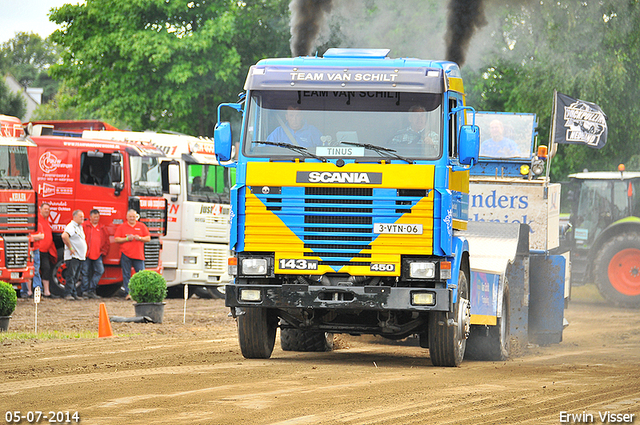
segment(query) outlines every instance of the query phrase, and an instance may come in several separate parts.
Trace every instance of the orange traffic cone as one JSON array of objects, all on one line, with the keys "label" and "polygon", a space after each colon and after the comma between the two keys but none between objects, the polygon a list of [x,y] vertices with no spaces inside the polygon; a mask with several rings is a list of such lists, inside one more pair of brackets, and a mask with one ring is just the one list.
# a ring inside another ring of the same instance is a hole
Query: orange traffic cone
[{"label": "orange traffic cone", "polygon": [[112,330],[109,318],[106,309],[105,303],[100,303],[99,310],[99,338],[106,337],[112,337],[113,335]]}]

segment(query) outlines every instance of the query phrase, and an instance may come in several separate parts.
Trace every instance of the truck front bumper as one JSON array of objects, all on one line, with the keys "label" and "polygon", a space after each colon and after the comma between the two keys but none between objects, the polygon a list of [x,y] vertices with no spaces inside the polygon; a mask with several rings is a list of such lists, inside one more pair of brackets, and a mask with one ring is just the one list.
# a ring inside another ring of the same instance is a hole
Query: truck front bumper
[{"label": "truck front bumper", "polygon": [[[452,290],[445,288],[418,288],[375,286],[323,286],[294,284],[288,285],[232,284],[225,286],[226,294],[226,307],[256,307],[280,309],[331,309],[354,310],[393,310],[422,312],[435,311],[452,311]],[[418,294],[433,294],[433,303],[429,305],[420,304],[416,303]]]}]

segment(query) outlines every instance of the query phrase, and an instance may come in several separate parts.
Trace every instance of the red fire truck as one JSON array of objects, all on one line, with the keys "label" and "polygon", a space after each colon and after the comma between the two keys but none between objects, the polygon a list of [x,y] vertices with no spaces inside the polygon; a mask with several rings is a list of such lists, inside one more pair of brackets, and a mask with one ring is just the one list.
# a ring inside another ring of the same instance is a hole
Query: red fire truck
[{"label": "red fire truck", "polygon": [[60,236],[72,218],[72,212],[77,209],[82,210],[87,218],[91,209],[100,211],[100,223],[107,227],[111,242],[109,252],[103,260],[105,271],[99,283],[98,294],[105,296],[113,295],[122,285],[119,245],[113,239],[116,228],[126,220],[126,210],[133,208],[138,212],[140,219],[149,229],[152,239],[145,246],[145,268],[162,272],[160,257],[161,244],[160,237],[166,233],[167,204],[162,194],[160,159],[165,153],[149,144],[122,142],[108,142],[53,135],[54,126],[38,124],[32,126],[32,139],[37,146],[29,149],[29,159],[32,169],[32,177],[40,202],[49,202],[51,209],[50,220],[58,253],[58,260],[53,272],[51,283],[51,292],[61,295],[67,283],[64,277],[63,246]]},{"label": "red fire truck", "polygon": [[4,115],[0,115],[0,280],[11,283],[16,289],[33,278],[34,266],[30,251],[31,243],[29,235],[36,230],[36,195],[31,183],[27,150],[33,143],[26,137],[19,119]]}]

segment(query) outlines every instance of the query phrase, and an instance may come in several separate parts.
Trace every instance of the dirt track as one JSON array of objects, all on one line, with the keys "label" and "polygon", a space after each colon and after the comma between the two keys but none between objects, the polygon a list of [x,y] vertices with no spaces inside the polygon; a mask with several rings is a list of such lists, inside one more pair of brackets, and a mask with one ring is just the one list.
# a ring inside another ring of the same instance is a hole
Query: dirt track
[{"label": "dirt track", "polygon": [[[528,348],[522,357],[499,363],[466,361],[457,369],[432,367],[426,351],[412,341],[391,344],[377,337],[338,337],[337,350],[329,353],[290,353],[276,348],[270,361],[243,359],[237,346],[235,322],[228,317],[222,300],[188,300],[187,323],[183,325],[183,300],[167,300],[164,324],[111,323],[116,337],[17,341],[2,341],[2,361],[0,365],[0,414],[7,411],[78,412],[83,424],[176,424],[180,423],[233,424],[437,424],[560,423],[560,412],[593,414],[595,423],[601,423],[598,413],[634,414],[634,422],[640,424],[640,311],[609,307],[587,289],[574,299],[566,313],[570,324],[560,345]],[[39,330],[98,331],[99,301],[44,300],[39,306]],[[20,300],[9,331],[33,331],[33,302]],[[134,316],[132,303],[119,299],[105,300],[109,316]]]}]

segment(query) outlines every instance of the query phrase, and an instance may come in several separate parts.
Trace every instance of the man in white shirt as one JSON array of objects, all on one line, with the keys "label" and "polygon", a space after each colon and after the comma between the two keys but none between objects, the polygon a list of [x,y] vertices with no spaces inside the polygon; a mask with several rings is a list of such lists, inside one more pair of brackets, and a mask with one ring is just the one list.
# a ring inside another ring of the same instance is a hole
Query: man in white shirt
[{"label": "man in white shirt", "polygon": [[64,259],[67,265],[65,294],[64,298],[67,300],[77,300],[82,299],[77,295],[76,285],[79,279],[83,263],[86,257],[87,249],[87,245],[82,224],[84,220],[84,213],[80,210],[74,210],[72,221],[67,225],[61,237],[65,246],[64,251]]}]

